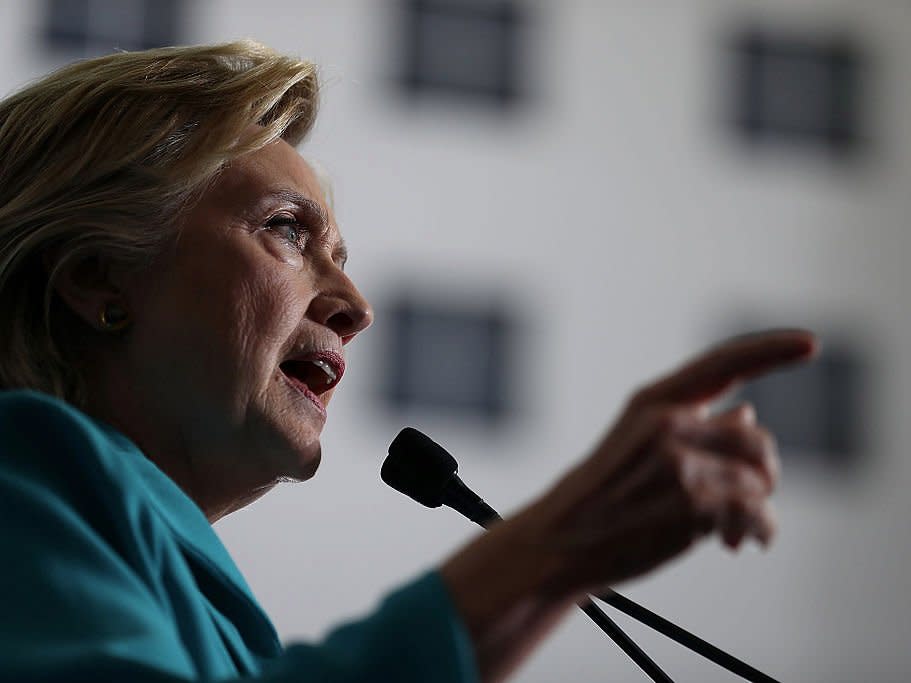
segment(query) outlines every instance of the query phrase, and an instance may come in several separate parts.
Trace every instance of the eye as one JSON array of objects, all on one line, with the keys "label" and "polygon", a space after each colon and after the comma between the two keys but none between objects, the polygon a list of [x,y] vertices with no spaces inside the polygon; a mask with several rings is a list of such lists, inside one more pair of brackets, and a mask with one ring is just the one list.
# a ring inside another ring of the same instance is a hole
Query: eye
[{"label": "eye", "polygon": [[266,229],[277,235],[290,246],[299,251],[303,251],[306,246],[307,238],[307,232],[294,215],[286,213],[282,213],[274,216],[267,221],[265,225]]}]

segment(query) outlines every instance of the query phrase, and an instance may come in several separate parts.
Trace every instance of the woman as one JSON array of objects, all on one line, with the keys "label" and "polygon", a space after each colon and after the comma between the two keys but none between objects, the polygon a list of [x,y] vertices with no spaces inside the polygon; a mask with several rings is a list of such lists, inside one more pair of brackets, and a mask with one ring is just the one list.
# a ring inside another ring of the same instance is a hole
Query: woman
[{"label": "woman", "polygon": [[0,584],[0,679],[13,681],[154,681],[256,679],[272,681],[491,681],[503,679],[578,600],[591,590],[647,572],[714,531],[732,548],[749,536],[767,544],[775,530],[768,500],[778,472],[774,444],[747,406],[712,415],[706,405],[739,381],[813,355],[815,341],[804,332],[770,333],[730,342],[637,393],[594,452],[527,508],[455,553],[446,563],[390,595],[371,617],[335,630],[323,644],[284,647],[209,524],[267,493],[281,479],[308,480],[317,470],[327,405],[344,372],[344,346],[371,323],[371,307],[344,273],[345,247],[316,175],[294,149],[313,124],[318,89],[314,67],[247,41],[232,44],[117,54],[68,66],[0,102],[0,346],[0,539],[6,552]]}]

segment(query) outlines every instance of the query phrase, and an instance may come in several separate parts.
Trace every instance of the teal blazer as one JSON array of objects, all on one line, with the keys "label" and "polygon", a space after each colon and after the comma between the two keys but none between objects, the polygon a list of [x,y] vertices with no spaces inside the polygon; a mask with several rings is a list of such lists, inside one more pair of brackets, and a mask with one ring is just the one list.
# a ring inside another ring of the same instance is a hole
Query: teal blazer
[{"label": "teal blazer", "polygon": [[0,399],[0,681],[122,682],[155,682],[249,680],[296,683],[316,682],[475,683],[478,678],[472,647],[439,574],[430,572],[389,595],[370,617],[335,629],[322,643],[281,645],[273,626],[200,509],[124,435],[55,398],[31,391],[4,391]]}]

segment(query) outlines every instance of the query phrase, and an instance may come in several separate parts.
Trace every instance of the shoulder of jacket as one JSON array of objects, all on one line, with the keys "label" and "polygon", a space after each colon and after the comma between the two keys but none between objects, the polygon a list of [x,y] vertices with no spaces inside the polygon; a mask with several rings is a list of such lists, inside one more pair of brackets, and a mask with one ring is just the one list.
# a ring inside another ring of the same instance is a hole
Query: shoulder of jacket
[{"label": "shoulder of jacket", "polygon": [[55,397],[34,390],[0,391],[0,473],[52,489],[58,494],[75,500],[96,494],[110,504],[131,475],[118,453],[124,446],[79,409]]}]

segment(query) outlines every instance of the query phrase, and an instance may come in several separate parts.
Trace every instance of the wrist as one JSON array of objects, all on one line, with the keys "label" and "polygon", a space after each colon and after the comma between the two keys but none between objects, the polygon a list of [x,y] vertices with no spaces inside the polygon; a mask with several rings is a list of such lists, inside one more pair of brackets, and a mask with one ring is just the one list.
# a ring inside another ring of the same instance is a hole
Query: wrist
[{"label": "wrist", "polygon": [[453,600],[469,631],[474,636],[482,636],[511,615],[558,611],[570,606],[583,596],[561,585],[565,573],[562,559],[558,553],[550,552],[524,515],[498,523],[487,533],[477,538],[454,555],[440,569],[440,573],[451,592]]}]

